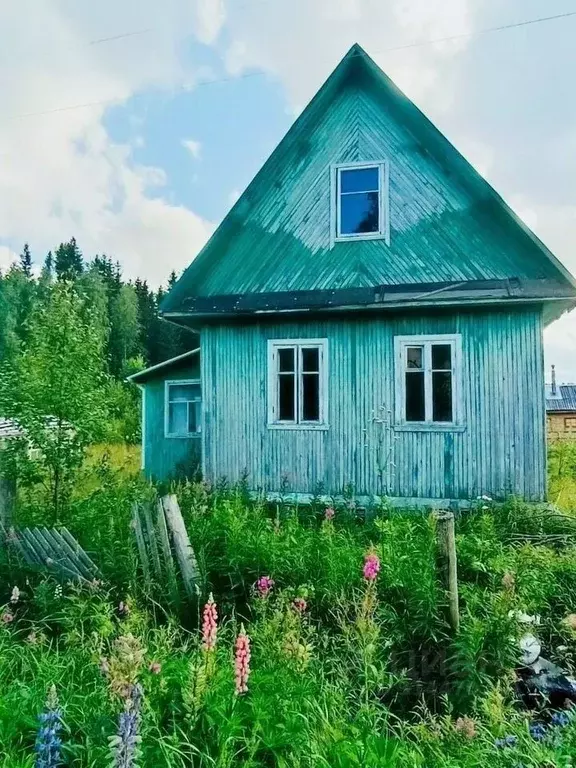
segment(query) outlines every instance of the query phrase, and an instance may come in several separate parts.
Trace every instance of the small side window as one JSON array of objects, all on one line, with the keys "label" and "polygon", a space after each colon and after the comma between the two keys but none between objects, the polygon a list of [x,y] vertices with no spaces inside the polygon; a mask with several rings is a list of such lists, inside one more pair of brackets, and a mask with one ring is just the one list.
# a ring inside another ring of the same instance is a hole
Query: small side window
[{"label": "small side window", "polygon": [[166,383],[166,396],[165,433],[166,437],[188,437],[197,436],[201,429],[201,400],[200,383],[196,381],[175,381]]}]

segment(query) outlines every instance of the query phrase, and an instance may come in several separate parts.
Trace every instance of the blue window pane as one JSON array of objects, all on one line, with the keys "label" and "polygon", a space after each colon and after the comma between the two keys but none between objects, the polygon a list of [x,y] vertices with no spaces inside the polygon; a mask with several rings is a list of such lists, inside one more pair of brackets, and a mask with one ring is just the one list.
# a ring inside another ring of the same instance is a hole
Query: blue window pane
[{"label": "blue window pane", "polygon": [[347,195],[341,195],[340,200],[340,234],[345,235],[365,233],[373,233],[378,232],[380,228],[379,215],[379,197],[378,192],[371,192],[367,193],[359,193]]},{"label": "blue window pane", "polygon": [[379,191],[379,171],[378,167],[344,170],[340,171],[340,191],[344,193]]},{"label": "blue window pane", "polygon": [[169,434],[180,435],[186,435],[188,432],[188,408],[187,403],[181,402],[177,402],[169,404],[169,419],[168,430]]},{"label": "blue window pane", "polygon": [[200,386],[192,384],[175,384],[173,385],[169,385],[169,398],[170,402],[185,402],[193,400],[200,397]]}]

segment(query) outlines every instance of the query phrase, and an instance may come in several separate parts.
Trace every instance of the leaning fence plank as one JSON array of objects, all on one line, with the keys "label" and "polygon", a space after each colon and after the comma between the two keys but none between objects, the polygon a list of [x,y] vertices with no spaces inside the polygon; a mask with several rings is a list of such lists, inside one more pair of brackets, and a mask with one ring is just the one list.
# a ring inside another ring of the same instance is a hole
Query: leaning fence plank
[{"label": "leaning fence plank", "polygon": [[62,537],[72,549],[87,570],[94,576],[98,576],[100,573],[97,566],[91,559],[68,530],[64,527],[60,529],[60,534]]},{"label": "leaning fence plank", "polygon": [[135,502],[132,507],[132,522],[134,529],[141,563],[145,581],[148,587],[150,585],[150,571],[148,559],[141,523],[139,505]]},{"label": "leaning fence plank", "polygon": [[156,537],[151,513],[150,504],[146,502],[141,507],[142,514],[144,521],[152,564],[155,571],[156,582],[160,584],[162,583],[162,569]]},{"label": "leaning fence plank", "polygon": [[166,517],[167,524],[171,531],[175,549],[186,590],[191,598],[197,598],[200,593],[200,574],[195,554],[189,539],[177,500],[176,495],[168,495],[162,498],[162,504]]},{"label": "leaning fence plank", "polygon": [[78,578],[78,574],[71,570],[61,563],[56,562],[52,557],[50,551],[47,551],[41,538],[36,537],[34,531],[30,529],[24,529],[22,533],[30,552],[33,552],[37,560],[36,564],[54,571],[59,571],[64,575],[74,580]]},{"label": "leaning fence plank", "polygon": [[7,545],[12,545],[17,550],[18,554],[22,557],[26,564],[32,566],[36,564],[36,560],[30,553],[19,537],[18,534],[14,528],[10,528],[8,531],[4,531],[3,534]]},{"label": "leaning fence plank", "polygon": [[51,537],[60,550],[81,574],[86,581],[91,581],[96,575],[92,569],[87,568],[82,558],[80,558],[79,553],[82,550],[76,542],[76,547],[71,546],[67,540],[62,535],[60,531],[54,529],[48,532]]},{"label": "leaning fence plank", "polygon": [[43,528],[39,531],[49,546],[51,546],[53,554],[53,560],[60,566],[67,568],[77,574],[77,578],[86,582],[85,576],[78,564],[75,557],[70,557],[69,553],[65,547],[63,547],[63,543],[57,531]]},{"label": "leaning fence plank", "polygon": [[21,532],[23,546],[26,546],[28,552],[36,565],[47,565],[46,560],[47,557],[37,543],[32,531],[29,529],[23,529]]},{"label": "leaning fence plank", "polygon": [[70,561],[66,554],[61,551],[58,545],[58,542],[54,540],[50,532],[46,529],[40,529],[36,528],[34,531],[36,539],[41,541],[44,548],[56,568],[67,574],[73,574],[73,578],[85,581],[83,575],[73,562]]},{"label": "leaning fence plank", "polygon": [[157,519],[157,525],[158,535],[167,577],[169,590],[172,600],[175,605],[179,604],[180,598],[175,568],[171,549],[170,542],[163,505],[160,499],[156,505]]}]

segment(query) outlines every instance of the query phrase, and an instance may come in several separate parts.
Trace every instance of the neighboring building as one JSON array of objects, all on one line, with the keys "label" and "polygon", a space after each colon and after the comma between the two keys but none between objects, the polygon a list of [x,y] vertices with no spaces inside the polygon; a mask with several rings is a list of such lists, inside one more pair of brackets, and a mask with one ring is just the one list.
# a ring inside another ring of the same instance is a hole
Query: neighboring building
[{"label": "neighboring building", "polygon": [[[543,327],[576,304],[576,282],[563,266],[448,141],[357,45],[353,47],[300,117],[160,306],[163,318],[200,332],[201,425],[192,418],[186,438],[201,442],[203,473],[207,480],[248,478],[248,487],[271,494],[338,494],[348,485],[360,496],[388,496],[402,503],[434,504],[488,495],[501,499],[510,493],[535,502],[546,498],[546,480]],[[149,475],[162,477],[173,470],[166,414],[173,371],[155,368],[154,401],[145,403],[145,464]],[[191,386],[199,372],[182,371]]]},{"label": "neighboring building", "polygon": [[547,435],[550,440],[567,439],[576,439],[576,384],[567,384],[557,385],[554,365],[552,367],[551,384],[546,386]]},{"label": "neighboring building", "polygon": [[201,467],[200,354],[198,349],[189,352],[130,376],[129,380],[138,385],[142,392],[142,467],[147,475],[157,480],[166,480],[184,476],[192,478],[199,474]]}]

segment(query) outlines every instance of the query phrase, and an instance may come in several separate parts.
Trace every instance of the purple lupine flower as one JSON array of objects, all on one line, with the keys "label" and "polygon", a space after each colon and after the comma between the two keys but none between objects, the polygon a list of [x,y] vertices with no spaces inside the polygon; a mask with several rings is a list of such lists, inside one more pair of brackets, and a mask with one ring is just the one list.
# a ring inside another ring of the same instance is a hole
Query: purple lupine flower
[{"label": "purple lupine flower", "polygon": [[61,754],[61,750],[62,742],[58,735],[59,732],[62,727],[62,713],[58,706],[58,701],[54,684],[49,691],[44,711],[39,715],[40,726],[38,730],[35,746],[36,757],[35,764],[35,768],[56,768],[62,765]]},{"label": "purple lupine flower", "polygon": [[371,552],[365,556],[365,561],[363,569],[363,575],[365,580],[369,582],[374,582],[376,579],[380,570],[380,562],[379,558],[375,553]]},{"label": "purple lupine flower", "polygon": [[273,588],[275,583],[273,579],[268,576],[261,576],[256,583],[256,589],[260,597],[265,598],[270,594]]},{"label": "purple lupine flower", "polygon": [[138,684],[131,686],[130,693],[126,700],[124,711],[119,715],[117,735],[110,738],[110,745],[114,768],[136,768],[136,762],[140,753],[138,745],[140,741],[139,730],[141,705],[143,693],[141,686]]}]

